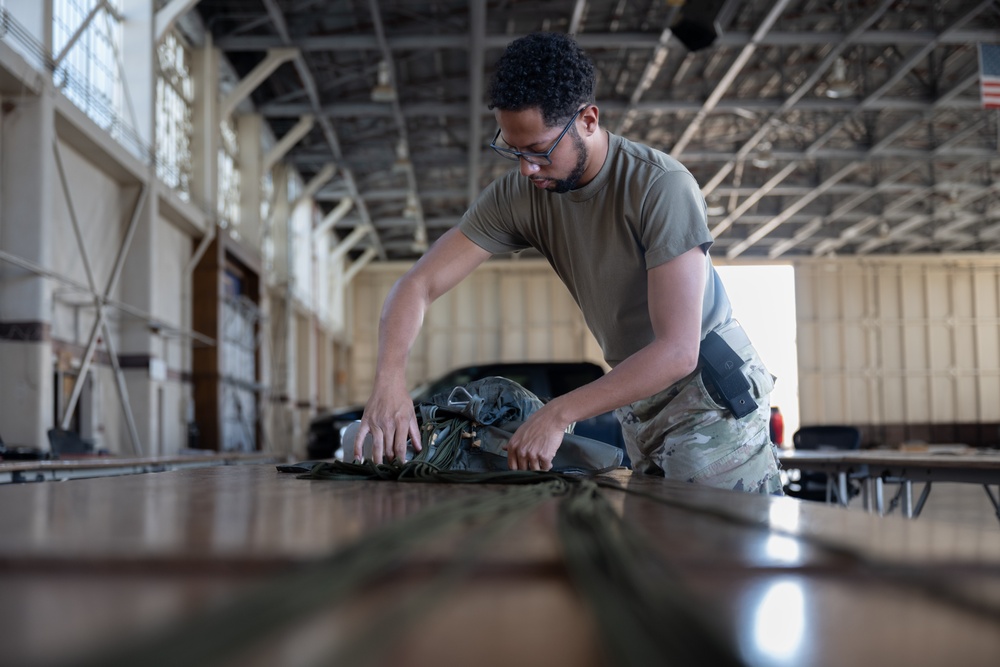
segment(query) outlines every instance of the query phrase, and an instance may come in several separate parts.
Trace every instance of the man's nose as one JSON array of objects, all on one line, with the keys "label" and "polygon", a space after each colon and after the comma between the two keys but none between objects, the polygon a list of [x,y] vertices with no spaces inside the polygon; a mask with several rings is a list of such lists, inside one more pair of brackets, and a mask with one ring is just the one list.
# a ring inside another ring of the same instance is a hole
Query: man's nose
[{"label": "man's nose", "polygon": [[520,173],[524,176],[529,176],[540,169],[540,165],[535,164],[528,161],[520,157]]}]

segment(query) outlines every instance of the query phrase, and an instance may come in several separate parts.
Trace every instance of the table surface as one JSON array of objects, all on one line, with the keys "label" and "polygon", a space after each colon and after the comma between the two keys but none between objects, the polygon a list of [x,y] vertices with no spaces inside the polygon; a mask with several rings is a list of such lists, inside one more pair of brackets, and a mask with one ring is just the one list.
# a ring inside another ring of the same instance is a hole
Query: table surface
[{"label": "table surface", "polygon": [[[373,664],[582,665],[618,664],[601,644],[601,625],[567,572],[557,531],[557,499],[548,500],[498,531],[486,550],[471,554],[462,546],[479,524],[461,525],[398,556],[385,570],[354,589],[341,568],[352,549],[384,528],[455,501],[461,507],[508,491],[499,485],[303,480],[268,465],[241,465],[0,487],[0,664],[42,664],[113,664],[101,658],[129,641],[149,652],[160,643],[197,647],[205,632],[262,600],[281,622],[254,629],[248,617],[226,660],[184,664],[320,665],[359,647],[375,651]],[[837,665],[859,663],[995,665],[1000,657],[1000,532],[932,522],[892,522],[815,503],[707,489],[618,471],[608,477],[635,494],[602,487],[601,493],[628,526],[640,532],[685,611],[704,615],[708,627],[748,665]],[[677,635],[664,628],[664,651],[675,655]]]},{"label": "table surface", "polygon": [[23,472],[142,467],[150,467],[195,464],[213,465],[218,464],[264,462],[270,462],[279,459],[277,455],[259,452],[221,452],[207,451],[203,453],[166,456],[134,457],[104,456],[100,455],[78,456],[68,456],[64,458],[31,460],[0,460],[0,472]]},{"label": "table surface", "polygon": [[824,462],[844,462],[874,465],[896,466],[900,465],[945,468],[973,468],[983,470],[1000,470],[1000,452],[993,450],[960,449],[932,451],[928,452],[872,449],[873,450],[779,450],[779,459],[790,467],[797,463]]}]

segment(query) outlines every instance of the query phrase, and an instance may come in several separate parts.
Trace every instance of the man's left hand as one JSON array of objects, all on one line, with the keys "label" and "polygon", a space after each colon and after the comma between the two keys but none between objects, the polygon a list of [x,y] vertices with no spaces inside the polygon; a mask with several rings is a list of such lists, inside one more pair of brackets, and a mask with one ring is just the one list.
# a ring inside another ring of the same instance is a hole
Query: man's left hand
[{"label": "man's left hand", "polygon": [[531,415],[516,431],[505,447],[508,454],[508,467],[512,470],[527,470],[546,471],[551,469],[553,459],[562,442],[566,426],[551,418],[544,407]]}]

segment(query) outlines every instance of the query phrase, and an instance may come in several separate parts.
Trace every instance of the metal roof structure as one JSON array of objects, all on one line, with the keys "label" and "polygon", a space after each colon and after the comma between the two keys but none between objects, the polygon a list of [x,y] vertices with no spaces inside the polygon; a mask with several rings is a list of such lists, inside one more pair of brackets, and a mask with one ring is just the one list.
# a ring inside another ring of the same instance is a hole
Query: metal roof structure
[{"label": "metal roof structure", "polygon": [[[332,163],[337,173],[316,197],[328,211],[349,196],[356,204],[334,229],[341,237],[370,222],[376,232],[357,247],[378,246],[382,259],[413,259],[456,222],[485,183],[513,166],[487,148],[497,126],[485,98],[492,65],[510,40],[534,31],[568,31],[590,53],[598,70],[597,102],[604,128],[669,152],[693,171],[709,203],[714,256],[749,260],[839,255],[1000,252],[1000,110],[981,108],[979,43],[1000,44],[1000,3],[993,0],[599,0],[201,0],[193,11],[240,76],[247,74],[273,49],[294,47],[299,55],[276,69],[253,94],[253,102],[278,139],[310,114],[314,126],[286,157],[308,179]],[[718,35],[707,47],[692,43],[690,26],[714,28]]]}]

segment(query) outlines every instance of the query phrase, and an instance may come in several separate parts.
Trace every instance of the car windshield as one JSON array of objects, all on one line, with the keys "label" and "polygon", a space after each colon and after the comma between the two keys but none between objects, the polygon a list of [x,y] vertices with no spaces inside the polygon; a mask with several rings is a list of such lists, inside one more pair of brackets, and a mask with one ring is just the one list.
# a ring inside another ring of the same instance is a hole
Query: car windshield
[{"label": "car windshield", "polygon": [[[492,369],[488,367],[475,367],[455,370],[430,383],[426,383],[414,389],[410,394],[414,401],[423,401],[443,392],[450,392],[454,387],[467,385],[471,382],[496,374],[497,369]],[[519,372],[515,369],[504,369],[502,376],[517,383],[537,394],[537,388],[532,386],[532,375],[526,371]]]}]

